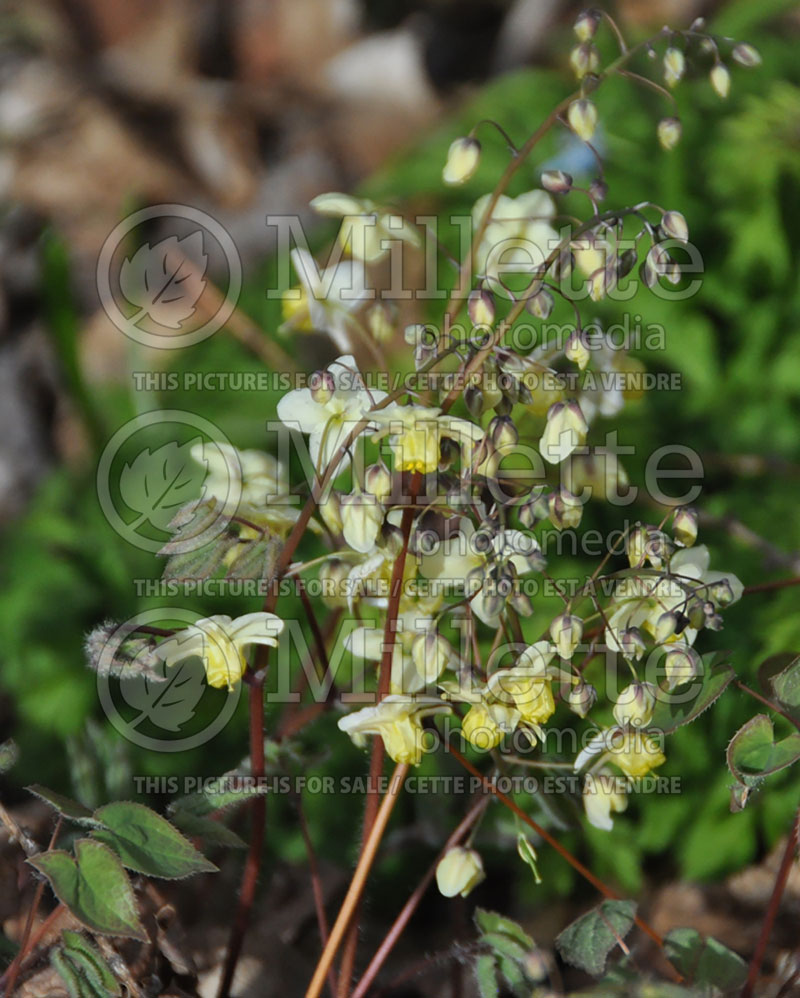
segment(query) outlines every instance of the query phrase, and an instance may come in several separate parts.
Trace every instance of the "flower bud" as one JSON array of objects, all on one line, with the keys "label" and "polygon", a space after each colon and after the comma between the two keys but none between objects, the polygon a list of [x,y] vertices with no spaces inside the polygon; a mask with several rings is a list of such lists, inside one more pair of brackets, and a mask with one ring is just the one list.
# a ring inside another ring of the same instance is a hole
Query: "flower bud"
[{"label": "flower bud", "polygon": [[337,559],[322,563],[319,572],[319,580],[322,599],[326,606],[333,608],[338,608],[346,605],[348,592],[348,580],[352,567],[345,562]]},{"label": "flower bud", "polygon": [[333,396],[335,389],[335,382],[332,374],[328,371],[322,370],[313,373],[309,378],[309,388],[312,400],[317,403],[323,405],[327,404]]},{"label": "flower bud", "polygon": [[680,140],[682,131],[682,127],[679,119],[675,117],[666,117],[661,120],[657,127],[657,135],[662,148],[668,151],[674,148]]},{"label": "flower bud", "polygon": [[433,629],[415,638],[411,650],[412,657],[416,670],[425,680],[427,684],[434,683],[447,667],[451,659],[452,651],[450,644],[444,637]]},{"label": "flower bud", "polygon": [[688,242],[689,233],[687,224],[684,216],[679,211],[667,211],[663,216],[661,222],[661,229],[665,236],[684,243]]},{"label": "flower bud", "polygon": [[665,53],[663,63],[665,81],[670,88],[674,88],[683,76],[685,71],[685,58],[682,51],[673,47],[669,47]]},{"label": "flower bud", "polygon": [[717,63],[712,69],[710,73],[710,80],[712,87],[719,97],[724,99],[728,96],[730,88],[730,74],[727,68],[721,63]]},{"label": "flower bud", "polygon": [[496,416],[491,421],[488,428],[488,434],[495,448],[499,450],[508,449],[515,447],[519,440],[519,433],[513,421],[507,416]]},{"label": "flower bud", "polygon": [[671,611],[663,612],[658,618],[654,630],[654,638],[657,644],[661,644],[669,640],[676,633],[678,626],[678,618],[677,614]]},{"label": "flower bud", "polygon": [[471,416],[477,420],[489,407],[486,401],[484,393],[480,387],[476,384],[469,384],[465,389],[463,394],[466,407]]},{"label": "flower bud", "polygon": [[732,49],[732,58],[739,64],[748,68],[759,66],[762,61],[760,54],[755,47],[747,43],[739,43]]},{"label": "flower bud", "polygon": [[608,185],[602,179],[596,178],[589,184],[589,196],[596,202],[603,202],[606,198],[608,194]]},{"label": "flower bud", "polygon": [[445,166],[442,174],[444,182],[450,185],[458,185],[466,182],[475,172],[479,163],[481,151],[481,145],[477,140],[471,137],[463,137],[457,139],[450,145]]},{"label": "flower bud", "polygon": [[576,364],[580,370],[585,370],[588,364],[591,355],[585,340],[580,330],[575,330],[569,337],[565,345],[565,357]]},{"label": "flower bud", "polygon": [[694,678],[700,674],[700,662],[699,655],[688,645],[681,645],[670,648],[666,653],[664,663],[667,688],[670,691]]},{"label": "flower bud", "polygon": [[686,610],[687,617],[689,622],[688,626],[697,631],[704,626],[706,617],[704,601],[698,597],[694,596],[688,600]]},{"label": "flower bud", "polygon": [[573,183],[573,179],[571,175],[561,170],[545,170],[541,175],[541,184],[542,188],[551,193],[558,194],[563,194],[567,193],[571,190]]},{"label": "flower bud", "polygon": [[557,402],[548,410],[545,427],[539,443],[540,452],[548,463],[558,464],[585,442],[588,431],[588,426],[578,403],[573,399],[566,402]]},{"label": "flower bud", "polygon": [[341,509],[339,494],[335,491],[331,490],[326,500],[318,505],[318,510],[319,514],[327,528],[335,535],[340,534],[342,530]]},{"label": "flower bud", "polygon": [[709,594],[710,598],[716,606],[721,607],[729,606],[734,600],[734,592],[732,587],[727,579],[722,579],[710,585]]},{"label": "flower bud", "polygon": [[345,541],[354,550],[361,553],[366,553],[372,550],[383,522],[384,514],[382,506],[370,496],[366,496],[356,493],[342,498],[341,508],[342,522],[342,529]]},{"label": "flower bud", "polygon": [[696,511],[690,507],[681,507],[674,513],[672,533],[677,543],[684,547],[691,547],[696,541],[698,532],[697,517]]},{"label": "flower bud", "polygon": [[618,724],[624,727],[645,727],[652,718],[656,700],[656,689],[652,684],[635,682],[629,685],[620,693],[613,709],[613,715]]},{"label": "flower bud", "polygon": [[573,26],[574,33],[581,42],[589,41],[596,33],[601,16],[599,12],[595,10],[588,10],[581,13],[578,17]]},{"label": "flower bud", "polygon": [[560,488],[548,497],[547,514],[552,524],[558,529],[574,529],[578,527],[582,519],[583,505],[574,495],[564,488]]},{"label": "flower bud", "polygon": [[624,629],[618,636],[618,640],[623,656],[628,659],[634,661],[640,660],[646,649],[646,644],[642,634],[638,627],[633,626]]},{"label": "flower bud", "polygon": [[552,294],[549,289],[543,287],[538,291],[526,299],[525,307],[529,313],[541,319],[546,320],[550,315],[554,306],[554,299]]},{"label": "flower bud", "polygon": [[597,73],[600,65],[599,55],[596,46],[587,40],[574,47],[570,54],[570,63],[579,81],[588,75]]},{"label": "flower bud", "polygon": [[527,528],[531,528],[548,516],[548,502],[546,497],[541,493],[535,494],[519,508],[519,519],[523,526]]},{"label": "flower bud", "polygon": [[491,292],[485,289],[475,289],[469,294],[467,309],[470,318],[474,326],[492,326],[495,320],[496,312],[494,297]]},{"label": "flower bud", "polygon": [[453,846],[439,862],[436,869],[436,879],[438,888],[441,894],[446,897],[452,897],[459,895],[465,897],[486,877],[480,855],[474,850],[459,846]]},{"label": "flower bud", "polygon": [[586,717],[594,705],[597,699],[597,691],[595,687],[582,681],[571,688],[565,699],[569,709],[578,716],[582,718]]},{"label": "flower bud", "polygon": [[645,562],[648,536],[647,528],[639,523],[629,534],[626,540],[626,551],[630,566],[633,568],[642,567]]},{"label": "flower bud", "polygon": [[390,494],[392,489],[392,477],[390,472],[382,460],[371,465],[366,469],[364,479],[365,487],[366,491],[383,502]]},{"label": "flower bud", "polygon": [[579,617],[565,613],[557,617],[551,622],[549,630],[553,641],[561,658],[567,660],[571,658],[581,640],[583,633],[583,621]]},{"label": "flower bud", "polygon": [[578,137],[584,141],[589,142],[594,134],[598,119],[598,114],[596,106],[591,100],[580,98],[570,103],[567,110],[567,118],[569,125]]}]

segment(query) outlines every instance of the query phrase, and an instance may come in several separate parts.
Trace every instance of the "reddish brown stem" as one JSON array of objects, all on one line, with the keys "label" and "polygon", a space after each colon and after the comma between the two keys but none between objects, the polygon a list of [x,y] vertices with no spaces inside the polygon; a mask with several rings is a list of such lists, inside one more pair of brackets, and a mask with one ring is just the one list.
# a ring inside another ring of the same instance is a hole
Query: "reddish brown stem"
[{"label": "reddish brown stem", "polygon": [[[484,787],[531,828],[575,869],[586,880],[607,899],[619,899],[619,895],[588,869],[545,829],[531,818],[512,800],[496,788],[494,784],[474,767],[452,746],[449,751],[464,768],[481,781]],[[663,939],[652,927],[636,914],[633,922],[663,949]],[[676,979],[680,979],[679,974]]]},{"label": "reddish brown stem", "polygon": [[[403,511],[401,523],[402,546],[393,567],[378,684],[377,701],[381,700],[390,692],[392,663],[396,639],[397,621],[402,593],[410,534],[416,500],[421,486],[421,475],[415,472],[410,481],[409,500]],[[370,768],[370,779],[366,798],[361,848],[362,854],[367,841],[378,810],[380,777],[384,758],[384,746],[381,737],[375,737],[372,744]],[[348,936],[343,952],[338,985],[338,998],[348,998],[357,948],[360,904],[355,910]]]},{"label": "reddish brown stem", "polygon": [[433,879],[439,862],[451,847],[458,844],[485,809],[488,803],[488,796],[477,801],[447,840],[441,851],[411,895],[393,923],[383,941],[373,957],[353,993],[352,998],[363,998],[412,917]]},{"label": "reddish brown stem", "polygon": [[[309,867],[312,889],[320,937],[323,948],[327,945],[329,934],[328,924],[325,912],[324,899],[316,856],[311,839],[301,797],[298,793],[297,800],[297,808],[301,832],[306,850]],[[336,998],[336,981],[334,972],[331,966],[327,976],[331,998]]]},{"label": "reddish brown stem", "polygon": [[782,898],[798,846],[798,835],[800,828],[800,808],[794,817],[790,833],[786,845],[765,916],[758,942],[750,964],[747,980],[741,993],[741,998],[751,998],[755,993],[755,989],[768,944],[780,906]]},{"label": "reddish brown stem", "polygon": [[[248,855],[246,860],[238,903],[229,939],[223,973],[218,992],[218,998],[228,998],[234,975],[249,922],[258,882],[266,821],[266,798],[260,793],[255,796],[251,806],[251,829]],[[260,670],[253,673],[249,683],[249,700],[251,776],[257,782],[265,776],[263,697],[264,673]],[[256,662],[261,658],[266,658],[266,646],[259,646],[258,652],[265,652],[257,657]]]}]

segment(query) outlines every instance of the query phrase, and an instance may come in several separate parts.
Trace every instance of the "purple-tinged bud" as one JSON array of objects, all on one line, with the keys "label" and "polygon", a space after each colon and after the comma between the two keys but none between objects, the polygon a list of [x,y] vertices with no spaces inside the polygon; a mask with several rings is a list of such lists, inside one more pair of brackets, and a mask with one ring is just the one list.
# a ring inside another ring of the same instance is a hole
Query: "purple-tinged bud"
[{"label": "purple-tinged bud", "polygon": [[561,170],[548,170],[541,173],[541,184],[544,189],[553,194],[564,194],[569,192],[573,185],[573,179],[571,175]]},{"label": "purple-tinged bud", "polygon": [[333,396],[336,387],[333,375],[328,371],[323,370],[315,372],[309,377],[309,388],[312,400],[317,403],[323,405],[327,404]]}]

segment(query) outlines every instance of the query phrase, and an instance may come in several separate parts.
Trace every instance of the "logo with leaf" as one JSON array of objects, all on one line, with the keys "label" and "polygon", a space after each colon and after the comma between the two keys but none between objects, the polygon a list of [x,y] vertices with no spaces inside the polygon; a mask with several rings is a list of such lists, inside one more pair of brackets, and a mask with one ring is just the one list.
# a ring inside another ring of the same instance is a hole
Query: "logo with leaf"
[{"label": "logo with leaf", "polygon": [[207,284],[205,276],[208,265],[208,256],[204,251],[203,232],[199,230],[185,237],[169,236],[154,244],[145,243],[132,256],[123,261],[119,276],[120,290],[129,303],[138,309],[128,320],[134,327],[145,318],[161,326],[176,330],[196,312],[197,303]]},{"label": "logo with leaf", "polygon": [[119,485],[121,499],[139,515],[129,526],[132,531],[147,523],[165,532],[180,509],[198,496],[207,473],[207,463],[205,459],[199,461],[192,458],[192,448],[202,443],[200,437],[183,444],[171,441],[154,450],[145,449],[130,463],[126,463],[121,472]]}]

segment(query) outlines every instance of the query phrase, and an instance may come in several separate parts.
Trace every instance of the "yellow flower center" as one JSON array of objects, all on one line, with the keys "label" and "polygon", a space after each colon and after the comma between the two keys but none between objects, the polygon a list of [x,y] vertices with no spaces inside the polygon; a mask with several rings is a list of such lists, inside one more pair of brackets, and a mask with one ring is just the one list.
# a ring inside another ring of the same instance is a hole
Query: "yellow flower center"
[{"label": "yellow flower center", "polygon": [[291,321],[294,329],[307,332],[313,330],[308,304],[309,300],[307,291],[301,285],[284,292],[281,302],[284,321]]},{"label": "yellow flower center", "polygon": [[395,458],[396,466],[399,470],[417,472],[425,474],[436,470],[439,463],[439,434],[435,425],[431,420],[426,422],[415,422],[406,428],[393,440],[391,445]]}]

